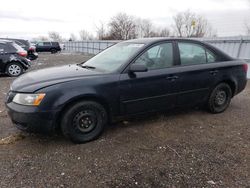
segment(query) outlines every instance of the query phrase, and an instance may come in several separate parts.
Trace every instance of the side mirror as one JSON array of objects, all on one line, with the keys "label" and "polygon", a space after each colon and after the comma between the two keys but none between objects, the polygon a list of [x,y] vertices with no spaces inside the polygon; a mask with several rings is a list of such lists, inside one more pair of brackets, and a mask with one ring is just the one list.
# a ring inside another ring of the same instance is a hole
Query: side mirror
[{"label": "side mirror", "polygon": [[145,65],[133,64],[131,66],[130,64],[129,71],[130,72],[132,73],[137,72],[147,72],[148,70],[148,69]]}]

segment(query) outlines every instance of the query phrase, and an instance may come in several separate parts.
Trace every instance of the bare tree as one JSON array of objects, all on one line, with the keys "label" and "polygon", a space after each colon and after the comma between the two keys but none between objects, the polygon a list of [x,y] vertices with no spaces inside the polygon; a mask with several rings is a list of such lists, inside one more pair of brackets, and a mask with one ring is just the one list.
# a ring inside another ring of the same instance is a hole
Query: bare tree
[{"label": "bare tree", "polygon": [[110,22],[109,23],[109,35],[111,39],[120,40],[124,40],[136,38],[136,26],[134,17],[128,15],[124,13],[118,13],[116,16],[112,17]]},{"label": "bare tree", "polygon": [[47,36],[39,36],[38,37],[31,39],[34,41],[38,41],[36,42],[41,41],[48,41],[49,40]]},{"label": "bare tree", "polygon": [[99,26],[96,26],[96,31],[97,37],[99,40],[103,40],[108,37],[106,36],[108,35],[105,27],[103,23],[101,22]]},{"label": "bare tree", "polygon": [[246,27],[247,35],[250,35],[250,24],[248,25],[247,23]]},{"label": "bare tree", "polygon": [[169,37],[170,35],[170,30],[166,27],[164,28],[162,28],[158,30],[158,37]]},{"label": "bare tree", "polygon": [[70,34],[70,39],[68,40],[72,41],[76,41],[77,39],[76,35],[73,33]]},{"label": "bare tree", "polygon": [[[248,35],[250,35],[250,19],[249,19],[248,20],[247,19],[245,23],[246,33]],[[250,9],[250,0],[248,0],[249,7]]]},{"label": "bare tree", "polygon": [[201,16],[191,12],[188,9],[187,11],[178,13],[177,15],[173,17],[174,23],[173,27],[174,29],[175,34],[180,37],[201,37],[214,35],[214,32],[211,26],[207,20],[207,19]]},{"label": "bare tree", "polygon": [[52,41],[61,42],[63,40],[59,33],[57,32],[52,31],[48,33],[49,37]]},{"label": "bare tree", "polygon": [[148,37],[166,37],[170,36],[170,31],[167,27],[165,28],[161,28],[155,27],[151,21],[147,19],[143,19],[137,18],[137,22],[136,20],[137,25],[136,34],[137,32],[137,37],[141,38]]},{"label": "bare tree", "polygon": [[146,37],[150,37],[153,31],[153,25],[151,21],[147,19],[145,19],[137,18],[136,23],[136,33],[137,37],[142,38]]},{"label": "bare tree", "polygon": [[93,40],[94,36],[93,38],[93,35],[92,35],[87,31],[83,29],[83,31],[82,29],[79,33],[80,37],[80,40]]}]

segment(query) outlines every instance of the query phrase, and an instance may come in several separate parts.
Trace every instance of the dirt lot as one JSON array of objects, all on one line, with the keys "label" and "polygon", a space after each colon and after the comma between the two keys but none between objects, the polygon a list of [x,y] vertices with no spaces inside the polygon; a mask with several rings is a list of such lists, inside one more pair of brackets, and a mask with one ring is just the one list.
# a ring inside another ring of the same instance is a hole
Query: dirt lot
[{"label": "dirt lot", "polygon": [[[98,140],[83,145],[74,145],[60,135],[49,137],[45,136],[21,133],[13,126],[6,113],[4,102],[5,95],[13,78],[0,76],[0,139],[10,136],[9,140],[3,139],[0,146],[0,187],[129,187],[246,187],[250,185],[250,88],[249,84],[244,92],[234,98],[228,110],[224,114],[213,115],[201,110],[188,110],[147,116],[111,125]],[[34,64],[32,69],[38,69],[43,67],[80,62],[87,58],[81,55],[59,54],[55,55],[43,54]]]}]

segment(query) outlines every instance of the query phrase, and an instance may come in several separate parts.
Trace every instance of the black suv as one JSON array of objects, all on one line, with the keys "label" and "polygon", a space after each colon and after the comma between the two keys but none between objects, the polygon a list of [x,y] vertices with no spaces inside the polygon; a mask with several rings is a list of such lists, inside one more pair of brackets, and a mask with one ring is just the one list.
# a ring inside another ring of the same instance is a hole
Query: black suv
[{"label": "black suv", "polygon": [[115,119],[143,113],[186,106],[195,106],[200,105],[205,106],[212,113],[220,113],[226,110],[230,103],[231,99],[245,88],[247,81],[247,64],[241,60],[234,59],[212,46],[199,41],[183,39],[156,38],[152,39],[140,39],[121,42],[105,50],[84,63],[61,66],[30,72],[15,80],[11,86],[6,103],[11,119],[20,129],[30,131],[51,131],[59,127],[65,136],[76,142],[83,143],[97,138],[102,132],[107,123]]},{"label": "black suv", "polygon": [[22,39],[6,38],[0,38],[0,39],[5,40],[9,40],[14,42],[20,46],[25,50],[26,50],[28,54],[27,53],[27,58],[31,60],[34,60],[38,58],[38,53],[36,53],[36,49],[34,45],[33,47],[30,42],[27,40]]},{"label": "black suv", "polygon": [[6,40],[0,40],[0,73],[6,73],[10,76],[15,77],[20,75],[26,70],[30,67],[30,63],[28,59],[26,59],[27,53],[26,51],[14,42]]},{"label": "black suv", "polygon": [[47,52],[56,53],[61,51],[61,48],[58,42],[38,42],[36,45],[36,51],[39,52]]}]

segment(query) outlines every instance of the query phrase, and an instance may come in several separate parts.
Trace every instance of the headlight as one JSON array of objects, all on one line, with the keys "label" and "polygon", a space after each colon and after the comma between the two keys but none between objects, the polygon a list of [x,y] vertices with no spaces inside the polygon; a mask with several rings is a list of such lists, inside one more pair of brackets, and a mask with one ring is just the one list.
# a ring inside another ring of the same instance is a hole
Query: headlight
[{"label": "headlight", "polygon": [[45,93],[35,94],[25,94],[20,93],[16,94],[13,100],[13,102],[17,103],[18,104],[24,105],[35,106],[39,106],[44,97],[45,97]]}]

